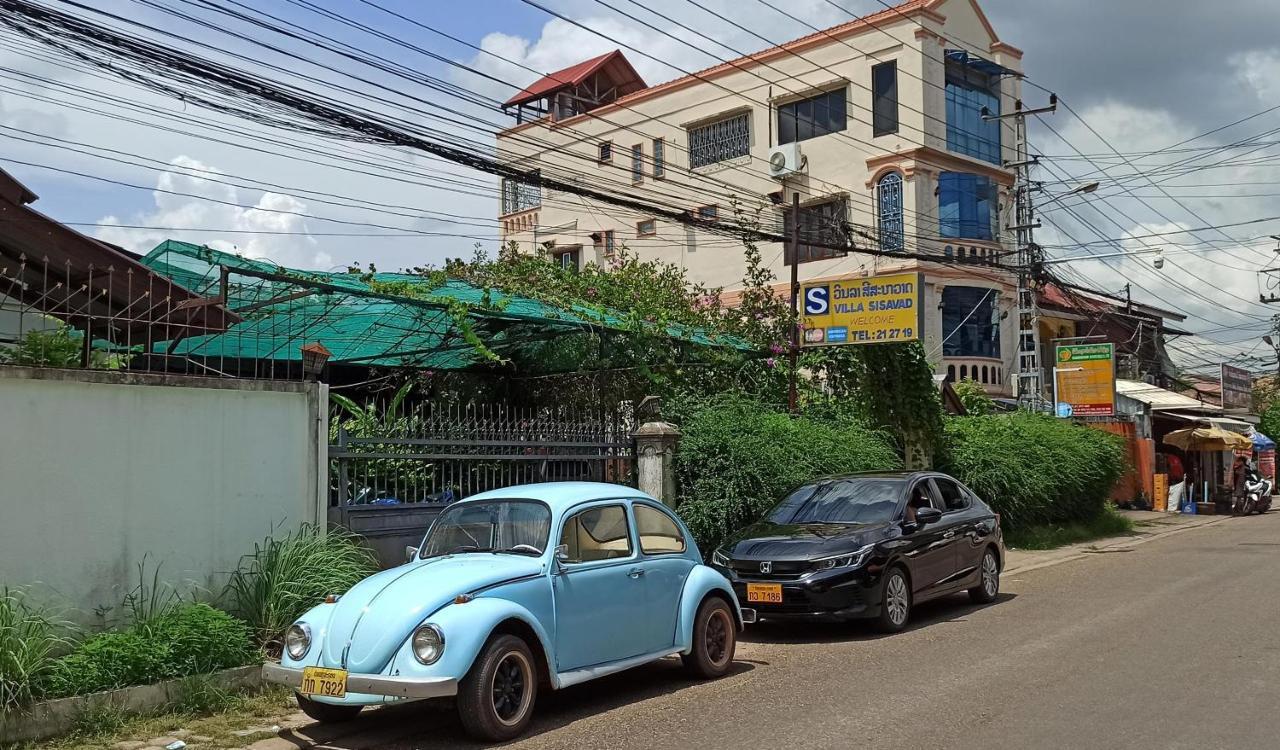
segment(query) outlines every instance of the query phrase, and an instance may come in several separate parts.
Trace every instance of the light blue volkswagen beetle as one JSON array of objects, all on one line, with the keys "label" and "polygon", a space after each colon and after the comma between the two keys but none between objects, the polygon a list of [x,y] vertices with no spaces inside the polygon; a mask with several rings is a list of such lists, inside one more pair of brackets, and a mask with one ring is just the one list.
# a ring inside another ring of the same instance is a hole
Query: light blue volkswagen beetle
[{"label": "light blue volkswagen beetle", "polygon": [[725,577],[703,564],[693,539],[679,519],[655,499],[627,486],[591,483],[547,483],[486,492],[449,506],[436,520],[407,564],[370,576],[340,597],[330,596],[287,629],[282,663],[264,666],[264,678],[295,688],[300,708],[319,722],[350,720],[366,705],[456,695],[461,723],[472,736],[493,741],[512,739],[528,727],[539,686],[558,689],[678,653],[695,676],[717,679],[731,668],[743,614]]}]

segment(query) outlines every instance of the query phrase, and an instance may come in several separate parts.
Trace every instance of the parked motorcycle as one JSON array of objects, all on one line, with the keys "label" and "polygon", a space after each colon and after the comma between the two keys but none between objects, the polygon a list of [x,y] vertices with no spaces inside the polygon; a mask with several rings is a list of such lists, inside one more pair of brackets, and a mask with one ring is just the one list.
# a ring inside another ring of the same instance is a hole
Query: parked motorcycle
[{"label": "parked motorcycle", "polygon": [[1244,516],[1256,512],[1262,514],[1270,510],[1273,487],[1271,482],[1264,477],[1258,477],[1246,480],[1245,486],[1246,494],[1242,510]]}]

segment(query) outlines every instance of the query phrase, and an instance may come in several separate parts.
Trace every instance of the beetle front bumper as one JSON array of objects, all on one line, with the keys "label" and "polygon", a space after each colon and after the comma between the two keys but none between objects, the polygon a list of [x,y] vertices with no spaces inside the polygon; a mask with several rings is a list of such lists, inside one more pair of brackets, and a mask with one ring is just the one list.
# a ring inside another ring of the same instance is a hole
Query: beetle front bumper
[{"label": "beetle front bumper", "polygon": [[[384,696],[398,698],[429,698],[455,696],[458,691],[458,681],[453,678],[418,678],[350,673],[347,678],[346,686],[349,693]],[[301,668],[292,668],[273,663],[268,663],[263,666],[262,677],[264,681],[286,685],[296,690],[301,687],[303,671]]]}]

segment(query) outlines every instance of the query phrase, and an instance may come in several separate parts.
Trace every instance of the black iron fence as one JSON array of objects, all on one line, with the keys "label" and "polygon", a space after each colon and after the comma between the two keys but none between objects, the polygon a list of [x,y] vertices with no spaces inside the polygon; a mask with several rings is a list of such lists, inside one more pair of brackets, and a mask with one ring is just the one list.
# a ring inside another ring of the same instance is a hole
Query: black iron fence
[{"label": "black iron fence", "polygon": [[388,404],[359,407],[337,403],[330,420],[330,521],[363,536],[387,566],[402,563],[404,546],[418,543],[433,519],[448,503],[487,490],[528,483],[552,481],[594,481],[634,484],[633,420],[625,408],[577,408],[565,406],[514,406],[494,404],[403,404],[394,399]]}]

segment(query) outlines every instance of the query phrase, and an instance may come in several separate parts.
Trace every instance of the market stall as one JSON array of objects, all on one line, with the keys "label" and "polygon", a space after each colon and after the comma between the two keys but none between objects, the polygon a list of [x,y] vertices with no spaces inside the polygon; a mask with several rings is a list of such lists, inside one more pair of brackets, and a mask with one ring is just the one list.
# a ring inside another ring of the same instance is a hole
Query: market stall
[{"label": "market stall", "polygon": [[1197,512],[1212,513],[1230,511],[1231,501],[1230,468],[1237,450],[1252,452],[1254,446],[1252,440],[1247,436],[1215,426],[1202,426],[1173,431],[1164,436],[1163,443],[1182,449],[1189,459],[1186,474],[1187,485],[1183,493],[1183,504],[1194,503]]}]

